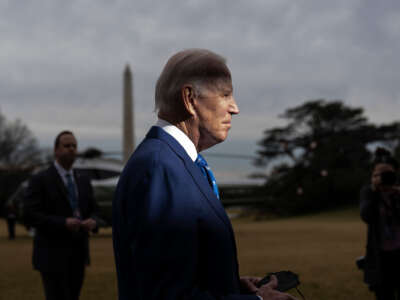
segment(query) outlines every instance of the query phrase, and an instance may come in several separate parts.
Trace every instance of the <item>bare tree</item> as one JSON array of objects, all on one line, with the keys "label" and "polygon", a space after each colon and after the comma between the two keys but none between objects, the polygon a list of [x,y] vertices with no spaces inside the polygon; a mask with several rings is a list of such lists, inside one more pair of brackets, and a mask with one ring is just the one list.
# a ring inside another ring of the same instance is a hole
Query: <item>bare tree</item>
[{"label": "bare tree", "polygon": [[7,121],[3,114],[0,113],[0,166],[4,169],[25,169],[37,164],[41,161],[41,153],[36,140],[29,128],[19,120],[11,121]]}]

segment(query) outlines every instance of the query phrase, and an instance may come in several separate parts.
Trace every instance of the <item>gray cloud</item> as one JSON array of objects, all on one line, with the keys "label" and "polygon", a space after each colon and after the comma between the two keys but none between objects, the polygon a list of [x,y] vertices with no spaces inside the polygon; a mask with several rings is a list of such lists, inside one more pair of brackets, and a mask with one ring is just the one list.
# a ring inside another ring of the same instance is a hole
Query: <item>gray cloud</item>
[{"label": "gray cloud", "polygon": [[[0,110],[11,119],[18,118],[24,120],[43,144],[49,144],[56,131],[68,127],[78,132],[81,138],[107,148],[119,149],[121,119],[122,73],[125,63],[130,63],[134,73],[136,122],[138,139],[142,138],[155,119],[153,112],[153,93],[155,81],[169,56],[180,49],[193,47],[208,48],[226,56],[233,75],[235,92],[242,114],[235,118],[230,141],[225,143],[238,152],[254,152],[256,141],[260,139],[264,129],[282,123],[278,116],[286,108],[297,105],[306,100],[319,98],[342,99],[351,105],[364,107],[369,118],[375,122],[398,120],[400,93],[398,89],[400,41],[400,5],[398,1],[349,0],[329,1],[310,0],[228,1],[197,0],[179,1],[64,1],[44,0],[38,1],[4,1],[0,3],[0,33],[2,40],[0,51]],[[242,147],[237,140],[255,143],[251,148]]]}]

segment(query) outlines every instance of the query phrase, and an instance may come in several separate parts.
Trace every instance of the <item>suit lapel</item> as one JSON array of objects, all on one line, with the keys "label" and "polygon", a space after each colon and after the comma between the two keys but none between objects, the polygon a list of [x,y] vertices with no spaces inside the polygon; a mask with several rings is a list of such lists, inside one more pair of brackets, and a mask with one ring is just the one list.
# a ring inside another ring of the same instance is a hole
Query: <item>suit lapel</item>
[{"label": "suit lapel", "polygon": [[171,136],[159,127],[153,126],[150,130],[146,137],[149,138],[157,138],[166,142],[175,153],[182,159],[184,163],[186,168],[201,192],[205,197],[208,204],[216,213],[229,228],[231,228],[231,224],[229,219],[224,209],[220,200],[218,200],[208,182],[201,172],[201,170],[197,167],[181,145]]},{"label": "suit lapel", "polygon": [[82,182],[82,181],[80,178],[81,175],[77,172],[74,169],[74,177],[75,183],[77,187],[78,193],[77,198],[78,196],[78,205],[82,214],[82,210],[85,206],[86,207],[83,202],[84,201],[87,199],[83,196],[84,194],[84,188]]},{"label": "suit lapel", "polygon": [[217,198],[212,189],[209,183],[200,170],[190,159],[190,161],[184,160],[185,165],[187,169],[191,175],[193,179],[203,194],[206,198],[208,203],[216,212],[226,225],[231,226],[229,219],[226,213],[221,201]]},{"label": "suit lapel", "polygon": [[68,196],[68,192],[64,184],[62,179],[54,165],[52,165],[49,169],[49,171],[51,175],[51,177],[60,195],[60,198],[64,200],[67,203],[68,207],[71,207],[70,200],[69,202]]}]

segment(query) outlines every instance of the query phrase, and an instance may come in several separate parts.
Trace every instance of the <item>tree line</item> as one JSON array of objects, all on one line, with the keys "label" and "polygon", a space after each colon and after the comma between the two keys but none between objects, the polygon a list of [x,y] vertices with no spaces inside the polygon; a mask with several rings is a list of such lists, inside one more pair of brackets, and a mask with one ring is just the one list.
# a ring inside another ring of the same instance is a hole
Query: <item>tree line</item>
[{"label": "tree line", "polygon": [[373,151],[378,145],[387,148],[400,160],[400,122],[395,122],[377,125],[369,122],[362,107],[353,107],[346,105],[341,100],[331,101],[321,99],[308,101],[301,105],[286,109],[281,117],[287,120],[287,125],[264,130],[263,137],[258,144],[259,148],[255,165],[261,168],[268,168],[269,172],[266,174],[264,210],[280,215],[289,215],[305,213],[344,206],[358,203],[359,193],[361,186],[369,181],[373,157]]},{"label": "tree line", "polygon": [[[369,180],[373,155],[373,149],[379,145],[388,148],[400,161],[400,122],[393,122],[385,124],[374,124],[368,121],[363,108],[346,105],[340,100],[329,101],[322,99],[308,101],[298,106],[286,109],[281,115],[287,122],[285,126],[266,129],[258,144],[257,159],[253,162],[256,166],[269,171],[261,173],[266,180],[262,192],[264,199],[263,211],[278,215],[289,215],[305,213],[358,203],[358,194],[361,186]],[[10,121],[0,112],[0,211],[8,197],[16,190],[20,183],[28,177],[35,166],[49,159],[40,148],[36,139],[28,127],[19,120]],[[87,156],[93,155],[93,149],[87,149]],[[101,155],[101,151],[96,149],[95,157]],[[260,189],[255,190],[259,197]]]}]

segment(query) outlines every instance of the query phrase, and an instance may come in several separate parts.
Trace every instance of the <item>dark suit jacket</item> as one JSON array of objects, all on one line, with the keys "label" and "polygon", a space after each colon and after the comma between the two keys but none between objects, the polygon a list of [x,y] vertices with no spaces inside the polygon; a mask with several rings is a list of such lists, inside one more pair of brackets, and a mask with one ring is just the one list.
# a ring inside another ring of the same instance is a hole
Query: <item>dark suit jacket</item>
[{"label": "dark suit jacket", "polygon": [[380,255],[380,243],[379,206],[381,199],[379,193],[372,190],[369,184],[362,187],[360,194],[360,214],[363,221],[368,225],[367,241],[364,270],[364,281],[373,289],[382,283],[381,281],[382,275]]},{"label": "dark suit jacket", "polygon": [[[65,270],[70,260],[76,257],[83,260],[82,263],[89,263],[88,233],[82,231],[75,233],[68,230],[65,225],[66,218],[74,216],[73,214],[67,194],[67,190],[53,163],[49,168],[31,177],[26,193],[24,204],[24,219],[27,224],[36,228],[36,233],[34,238],[33,253],[33,264],[34,268],[41,271],[54,272]],[[92,187],[88,178],[74,172],[74,178],[77,185],[79,197],[79,203],[82,219],[93,217],[97,209],[97,206],[94,199]]]},{"label": "dark suit jacket", "polygon": [[259,300],[255,295],[240,295],[240,287],[234,235],[230,222],[221,203],[214,194],[208,182],[178,142],[159,127],[153,127],[127,163],[119,180],[113,204],[113,240],[118,279],[119,300],[144,299],[148,300],[179,299],[244,299]]}]

